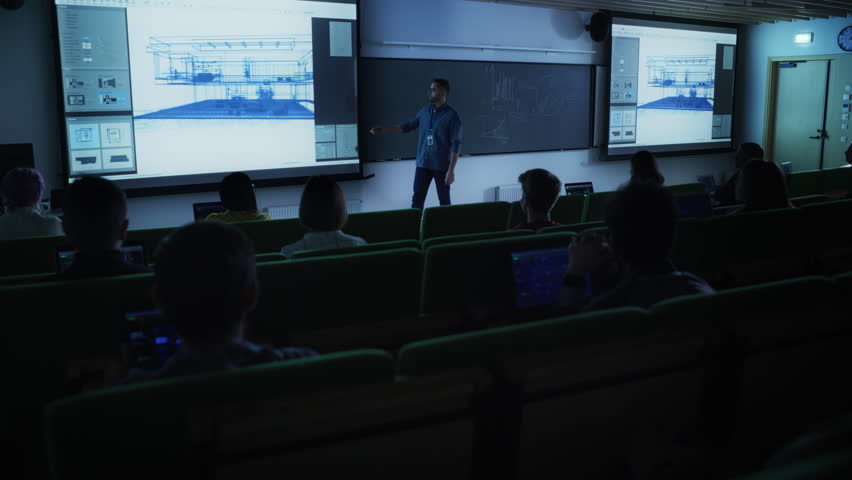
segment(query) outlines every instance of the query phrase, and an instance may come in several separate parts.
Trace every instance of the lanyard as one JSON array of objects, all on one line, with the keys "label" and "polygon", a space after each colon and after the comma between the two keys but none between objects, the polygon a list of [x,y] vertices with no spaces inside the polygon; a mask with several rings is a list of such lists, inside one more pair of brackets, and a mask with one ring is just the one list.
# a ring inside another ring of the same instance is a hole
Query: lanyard
[{"label": "lanyard", "polygon": [[430,115],[430,124],[429,128],[431,132],[432,131],[434,126],[435,120],[436,115],[437,117],[438,109],[434,106],[432,106],[430,110],[431,114]]}]

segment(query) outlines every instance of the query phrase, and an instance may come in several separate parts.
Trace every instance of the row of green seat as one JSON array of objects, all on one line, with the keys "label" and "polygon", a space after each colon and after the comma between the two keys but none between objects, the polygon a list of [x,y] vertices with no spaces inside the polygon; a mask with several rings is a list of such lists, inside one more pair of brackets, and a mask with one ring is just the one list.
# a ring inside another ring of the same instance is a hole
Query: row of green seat
[{"label": "row of green seat", "polygon": [[[676,266],[704,277],[716,287],[722,288],[807,274],[829,274],[852,269],[852,227],[848,222],[836,220],[852,217],[852,199],[805,205],[802,209],[785,209],[703,219],[686,219],[678,222],[677,239],[673,255]],[[504,288],[494,287],[495,282],[479,280],[477,275],[510,283],[504,276],[492,273],[509,271],[508,260],[510,252],[567,245],[574,233],[607,230],[602,222],[546,227],[536,235],[530,230],[488,232],[430,238],[423,241],[401,240],[333,250],[299,252],[294,258],[299,259],[386,251],[401,248],[416,249],[423,247],[428,265],[428,275],[458,279],[446,282],[447,290],[426,289],[422,296],[423,312],[458,311],[463,307],[456,299],[463,296],[469,305],[483,306],[477,294],[465,296],[454,292],[475,292],[478,285],[483,285],[486,291],[498,293],[488,298],[510,298]],[[0,285],[13,285],[43,280],[50,275],[40,274],[0,278]],[[286,259],[279,254],[259,254],[258,263],[280,263]],[[320,273],[336,279],[334,260],[327,262],[331,271]],[[564,236],[552,242],[546,236],[558,233]],[[448,244],[458,244],[450,248],[436,248]]]},{"label": "row of green seat", "polygon": [[845,167],[820,170],[812,170],[792,173],[786,176],[790,197],[799,197],[813,195],[818,195],[840,191],[848,191],[852,190],[852,168]]},{"label": "row of green seat", "polygon": [[[850,218],[850,200],[835,201],[805,204],[800,211],[758,212],[707,219],[684,219],[679,222],[679,233],[675,259],[682,268],[702,273],[711,270],[720,271],[719,260],[741,263],[740,252],[747,260],[766,251],[776,258],[778,248],[793,250],[824,248],[841,250],[847,246],[851,236],[847,222],[834,220]],[[464,222],[467,227],[456,229],[456,236],[432,236],[419,242],[413,238],[392,239],[391,233],[369,236],[371,243],[366,246],[342,249],[330,252],[301,252],[296,258],[403,248],[428,247],[452,241],[473,240],[529,234],[529,231],[508,231],[497,226],[500,215],[478,215],[473,210],[498,212],[492,207],[506,204],[486,203],[428,209],[423,219],[424,225],[430,217],[430,212],[456,215],[460,218],[483,219]],[[6,249],[0,249],[0,263],[10,276],[0,279],[0,284],[35,281],[45,277],[36,274],[54,269],[55,255],[51,254],[64,239],[60,237],[43,237],[9,242]],[[271,243],[269,238],[280,238],[284,229],[299,225],[297,220],[250,222],[240,224],[258,244]],[[419,215],[416,209],[362,214],[354,224],[366,229],[370,222],[375,226],[387,222],[392,225],[414,224],[412,213]],[[131,239],[144,243],[149,253],[170,229],[132,231]],[[603,221],[546,227],[539,233],[578,232],[604,228]],[[282,258],[270,253],[260,253],[258,259],[267,261]],[[810,272],[791,264],[788,269],[793,274]],[[404,227],[397,235],[417,236],[414,227],[406,235]],[[848,265],[843,262],[834,271],[844,271]],[[725,285],[721,278],[711,279],[716,285]],[[823,261],[824,266],[831,267],[832,261]],[[777,278],[770,275],[762,280]],[[446,225],[454,223],[447,218]],[[790,276],[782,271],[780,276]]]},{"label": "row of green seat", "polygon": [[624,308],[418,341],[401,347],[397,360],[381,350],[353,351],[229,372],[89,393],[56,401],[47,408],[45,426],[54,478],[100,477],[131,465],[134,478],[155,472],[236,478],[272,471],[327,476],[336,471],[382,476],[469,478],[614,478],[626,476],[630,453],[638,453],[636,441],[661,432],[692,433],[692,439],[732,455],[739,471],[751,470],[813,422],[848,412],[852,397],[841,381],[852,373],[852,315],[846,306],[852,273],[833,278],[809,277],[665,301],[648,310]]},{"label": "row of green seat", "polygon": [[[482,203],[428,208],[422,213],[416,209],[408,209],[351,214],[344,230],[349,234],[364,238],[369,243],[408,240],[422,241],[431,238],[450,235],[502,231],[520,222],[519,202],[484,202]],[[63,236],[51,237],[39,237],[0,242],[0,275],[16,275],[52,272],[56,270],[55,252],[58,247],[67,245]],[[253,241],[257,252],[262,254],[278,252],[285,245],[299,240],[306,231],[297,218],[268,221],[243,222],[238,224]],[[564,224],[602,220],[604,207],[612,192],[605,192],[584,196],[561,196],[553,212],[554,219]],[[153,257],[159,242],[176,227],[154,228],[128,231],[128,241],[142,243],[148,256]],[[687,184],[669,187],[674,191],[691,191],[704,188],[702,184]]]}]

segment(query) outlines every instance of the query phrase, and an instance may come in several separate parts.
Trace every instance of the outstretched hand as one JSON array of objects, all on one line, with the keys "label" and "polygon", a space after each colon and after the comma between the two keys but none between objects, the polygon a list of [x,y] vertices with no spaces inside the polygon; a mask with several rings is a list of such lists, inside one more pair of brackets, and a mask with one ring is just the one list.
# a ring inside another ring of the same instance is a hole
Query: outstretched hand
[{"label": "outstretched hand", "polygon": [[586,274],[598,272],[604,267],[613,261],[613,253],[607,242],[603,235],[594,232],[592,233],[584,233],[574,238],[570,246],[570,263],[568,271],[569,274],[581,276]]}]

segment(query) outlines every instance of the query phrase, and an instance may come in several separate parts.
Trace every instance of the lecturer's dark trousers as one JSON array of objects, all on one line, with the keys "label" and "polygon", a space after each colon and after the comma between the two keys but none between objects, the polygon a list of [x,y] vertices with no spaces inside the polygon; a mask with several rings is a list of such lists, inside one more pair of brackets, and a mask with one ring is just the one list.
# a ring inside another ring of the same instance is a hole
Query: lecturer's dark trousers
[{"label": "lecturer's dark trousers", "polygon": [[412,208],[423,209],[425,200],[430,184],[434,178],[440,205],[450,205],[450,186],[445,184],[446,171],[437,171],[417,166],[415,174],[413,187]]}]

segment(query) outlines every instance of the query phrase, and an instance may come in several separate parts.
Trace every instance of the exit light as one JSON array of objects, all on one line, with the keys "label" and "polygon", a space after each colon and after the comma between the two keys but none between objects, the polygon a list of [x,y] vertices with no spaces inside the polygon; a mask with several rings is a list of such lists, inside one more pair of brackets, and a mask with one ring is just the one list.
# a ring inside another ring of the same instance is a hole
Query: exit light
[{"label": "exit light", "polygon": [[794,38],[795,43],[799,44],[812,43],[813,39],[813,35],[812,31],[807,33],[800,33],[795,35],[795,40]]}]

